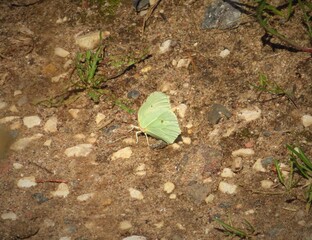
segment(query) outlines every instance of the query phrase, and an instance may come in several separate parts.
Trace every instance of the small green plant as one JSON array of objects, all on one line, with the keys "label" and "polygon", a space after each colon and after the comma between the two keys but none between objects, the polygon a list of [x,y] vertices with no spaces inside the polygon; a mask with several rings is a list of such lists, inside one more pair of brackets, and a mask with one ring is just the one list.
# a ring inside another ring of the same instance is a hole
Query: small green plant
[{"label": "small green plant", "polygon": [[277,17],[281,18],[285,21],[289,21],[292,16],[296,13],[300,14],[304,26],[306,31],[306,33],[309,38],[310,44],[312,43],[312,18],[311,14],[312,8],[312,4],[310,1],[300,0],[287,0],[288,3],[278,7],[272,6],[274,5],[269,4],[267,0],[254,0],[258,5],[256,9],[256,17],[259,23],[265,30],[268,34],[277,38],[283,42],[294,48],[298,51],[312,53],[312,48],[310,47],[301,46],[281,33],[275,28],[270,24],[270,20]]},{"label": "small green plant", "polygon": [[102,60],[103,53],[104,47],[100,45],[95,52],[88,50],[83,54],[79,52],[76,57],[76,67],[79,80],[74,84],[77,89],[87,90],[87,94],[95,103],[99,102],[100,96],[105,92],[101,89],[101,85],[105,79],[95,75],[98,69],[99,64]]},{"label": "small green plant", "polygon": [[294,175],[296,173],[300,175],[302,177],[306,179],[306,183],[302,186],[305,190],[305,198],[307,202],[306,206],[306,210],[309,211],[311,207],[312,201],[312,162],[304,153],[301,149],[296,147],[296,148],[292,147],[289,145],[287,145],[287,148],[290,152],[290,156],[289,160],[290,166],[290,172],[288,177],[286,180],[282,173],[279,162],[275,159],[275,166],[277,171],[278,177],[278,178],[281,183],[286,189],[288,191],[289,191],[293,188],[298,186],[300,179],[295,180]]},{"label": "small green plant", "polygon": [[256,89],[256,90],[260,91],[258,98],[259,98],[262,93],[268,93],[275,96],[282,97],[284,96],[296,106],[295,102],[294,101],[291,97],[291,94],[286,91],[281,87],[274,81],[269,80],[266,75],[261,73],[259,77],[259,83],[256,85],[252,84],[250,85]]},{"label": "small green plant", "polygon": [[215,221],[220,224],[221,228],[222,227],[221,231],[224,232],[225,235],[233,237],[235,236],[240,238],[241,239],[249,239],[257,234],[254,227],[246,220],[244,220],[244,224],[246,227],[247,232],[242,230],[238,228],[233,226],[232,223],[228,224],[224,222],[218,218],[214,218],[214,222]]}]

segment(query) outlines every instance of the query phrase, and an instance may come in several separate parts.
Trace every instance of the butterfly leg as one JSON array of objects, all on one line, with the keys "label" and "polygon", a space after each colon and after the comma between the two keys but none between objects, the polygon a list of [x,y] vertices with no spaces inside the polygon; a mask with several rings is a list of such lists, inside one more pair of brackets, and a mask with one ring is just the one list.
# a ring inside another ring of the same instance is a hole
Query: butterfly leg
[{"label": "butterfly leg", "polygon": [[139,131],[136,131],[136,143],[138,143],[138,135],[143,132]]},{"label": "butterfly leg", "polygon": [[145,135],[148,146],[150,146],[147,134],[145,132],[144,135]]}]

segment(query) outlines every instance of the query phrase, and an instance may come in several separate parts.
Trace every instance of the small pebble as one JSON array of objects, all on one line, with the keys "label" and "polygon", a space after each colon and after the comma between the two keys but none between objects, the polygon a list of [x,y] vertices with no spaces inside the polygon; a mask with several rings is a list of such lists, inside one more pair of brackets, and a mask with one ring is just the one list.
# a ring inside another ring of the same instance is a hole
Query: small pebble
[{"label": "small pebble", "polygon": [[52,140],[53,139],[49,139],[45,141],[43,145],[47,147],[51,146]]},{"label": "small pebble", "polygon": [[225,58],[226,57],[230,54],[230,50],[226,49],[225,49],[221,51],[219,55],[221,58]]},{"label": "small pebble", "polygon": [[27,116],[29,117],[24,117],[23,120],[24,125],[28,128],[33,128],[31,127],[39,126],[41,124],[41,120],[39,116]]},{"label": "small pebble", "polygon": [[15,96],[21,95],[22,93],[22,91],[20,90],[15,90],[13,94]]},{"label": "small pebble", "polygon": [[10,149],[16,151],[20,151],[24,149],[30,145],[30,143],[36,140],[37,140],[43,136],[42,134],[36,134],[30,137],[22,138],[18,140],[11,145]]},{"label": "small pebble", "polygon": [[69,188],[67,184],[63,183],[61,183],[60,185],[59,183],[57,190],[52,192],[51,191],[52,196],[57,197],[61,197],[66,198],[68,196],[69,192]]},{"label": "small pebble", "polygon": [[69,109],[68,111],[73,118],[76,119],[78,118],[78,113],[81,111],[78,109]]},{"label": "small pebble", "polygon": [[219,184],[219,189],[218,187],[219,191],[221,191],[222,193],[231,194],[235,194],[237,191],[237,185],[226,183],[228,182],[221,181]]},{"label": "small pebble", "polygon": [[212,203],[215,198],[215,195],[211,194],[209,194],[205,199],[205,201],[207,204]]},{"label": "small pebble", "polygon": [[130,99],[136,99],[140,96],[140,92],[137,90],[132,90],[128,92],[127,97]]},{"label": "small pebble", "polygon": [[57,83],[61,81],[62,80],[66,79],[68,77],[68,73],[66,72],[64,73],[62,73],[58,75],[51,78],[51,82],[53,83]]},{"label": "small pebble", "polygon": [[36,181],[34,176],[29,176],[31,177],[25,177],[18,180],[17,185],[20,188],[29,188],[37,185]]},{"label": "small pebble", "polygon": [[256,171],[259,172],[266,172],[266,170],[263,166],[262,163],[262,159],[257,159],[257,160],[254,164],[252,168]]},{"label": "small pebble", "polygon": [[173,41],[171,40],[166,40],[166,41],[162,43],[159,49],[160,54],[166,53],[166,52],[170,51],[172,46],[173,46]]},{"label": "small pebble", "polygon": [[255,154],[254,150],[249,148],[241,148],[243,149],[239,149],[232,152],[232,156],[237,157],[246,157],[251,156]]},{"label": "small pebble", "polygon": [[182,119],[186,116],[185,115],[187,109],[187,105],[185,104],[182,104],[178,105],[176,109],[179,117]]},{"label": "small pebble", "polygon": [[124,240],[147,240],[147,238],[143,236],[134,235],[121,239]]},{"label": "small pebble", "polygon": [[17,107],[15,105],[11,105],[13,106],[10,106],[9,110],[12,112],[17,113],[18,111]]},{"label": "small pebble", "polygon": [[232,164],[232,168],[234,172],[240,172],[238,171],[242,170],[243,166],[243,162],[241,157],[235,157]]},{"label": "small pebble", "polygon": [[71,237],[63,236],[65,237],[60,237],[59,240],[71,240]]},{"label": "small pebble", "polygon": [[70,53],[64,49],[59,47],[56,47],[54,50],[54,54],[57,56],[64,58],[68,56]]},{"label": "small pebble", "polygon": [[49,199],[46,197],[41,193],[35,193],[31,196],[40,204],[41,204],[48,201]]},{"label": "small pebble", "polygon": [[73,62],[74,61],[70,59],[66,61],[63,66],[64,69],[67,70],[72,66]]},{"label": "small pebble", "polygon": [[301,119],[302,121],[302,123],[304,127],[308,127],[312,125],[312,116],[310,115],[303,115]]},{"label": "small pebble", "polygon": [[123,142],[128,145],[132,145],[136,144],[136,140],[134,138],[130,137],[131,138],[127,138],[123,139]]},{"label": "small pebble", "polygon": [[13,163],[13,168],[17,170],[21,169],[23,166],[22,164],[18,163]]},{"label": "small pebble", "polygon": [[179,144],[175,143],[174,143],[170,145],[171,148],[175,150],[177,150],[181,148],[181,146]]},{"label": "small pebble", "polygon": [[221,177],[227,178],[231,178],[235,176],[235,172],[234,174],[230,168],[224,168],[221,173]]},{"label": "small pebble", "polygon": [[21,118],[17,116],[10,116],[6,117],[0,119],[0,124],[4,124],[12,121],[16,119],[17,119]]},{"label": "small pebble", "polygon": [[184,144],[189,145],[191,144],[191,138],[189,137],[182,137],[182,140]]},{"label": "small pebble", "polygon": [[138,200],[142,200],[144,197],[142,193],[138,190],[133,188],[129,188],[128,190],[130,194],[131,198],[137,199]]},{"label": "small pebble", "polygon": [[66,156],[69,157],[85,157],[89,155],[91,153],[92,149],[92,144],[80,144],[73,147],[67,148],[65,151]]},{"label": "small pebble", "polygon": [[15,221],[17,219],[17,215],[13,212],[9,212],[1,214],[1,218],[4,220],[10,220]]},{"label": "small pebble", "polygon": [[261,114],[261,111],[258,107],[257,110],[252,110],[244,109],[239,112],[241,113],[238,113],[238,116],[242,119],[248,122],[251,121],[255,120],[259,118],[260,118]]},{"label": "small pebble", "polygon": [[268,189],[272,187],[274,183],[272,182],[274,181],[268,180],[262,180],[261,183],[261,187],[265,189]]},{"label": "small pebble", "polygon": [[177,62],[177,66],[175,67],[180,68],[188,68],[188,67],[191,62],[191,60],[189,59],[181,59]]},{"label": "small pebble", "polygon": [[172,193],[175,188],[175,185],[171,182],[167,182],[165,183],[163,188],[165,192],[169,194]]},{"label": "small pebble", "polygon": [[160,221],[162,222],[155,223],[154,226],[158,229],[162,228],[164,225],[164,221]]},{"label": "small pebble", "polygon": [[57,126],[58,120],[57,122],[57,117],[53,116],[54,117],[50,117],[47,121],[44,126],[44,131],[49,133],[50,131],[50,133],[57,132]]},{"label": "small pebble", "polygon": [[177,198],[177,195],[175,194],[171,194],[168,196],[170,197],[168,198],[173,200]]},{"label": "small pebble", "polygon": [[250,215],[255,213],[255,210],[254,209],[250,209],[244,212],[245,215]]},{"label": "small pebble", "polygon": [[99,113],[96,115],[96,119],[95,120],[97,125],[99,125],[100,122],[106,118],[106,117],[103,113]]},{"label": "small pebble", "polygon": [[132,226],[132,225],[130,221],[125,220],[125,221],[120,222],[119,227],[121,230],[127,230],[133,227]]},{"label": "small pebble", "polygon": [[88,193],[80,195],[77,197],[77,200],[81,202],[86,201],[94,196],[94,193]]},{"label": "small pebble", "polygon": [[[142,68],[140,72],[144,74],[145,73],[147,73],[153,69],[152,66],[147,66],[143,68],[143,70]],[[136,96],[138,92],[140,96],[140,94],[139,91],[135,90],[133,90]],[[128,98],[130,98],[129,95]],[[128,93],[129,94],[131,91]]]},{"label": "small pebble", "polygon": [[140,176],[145,176],[146,174],[145,168],[145,164],[143,164],[145,163],[141,164],[137,167],[135,171],[135,175]]},{"label": "small pebble", "polygon": [[122,159],[127,159],[131,157],[132,153],[132,151],[130,147],[126,147],[122,149],[121,149],[116,152],[112,154],[111,159],[111,160]]},{"label": "small pebble", "polygon": [[109,37],[110,33],[111,32],[105,31],[95,31],[97,32],[92,32],[84,35],[76,36],[75,39],[75,43],[81,48],[88,50],[94,49],[99,45],[100,41]]}]

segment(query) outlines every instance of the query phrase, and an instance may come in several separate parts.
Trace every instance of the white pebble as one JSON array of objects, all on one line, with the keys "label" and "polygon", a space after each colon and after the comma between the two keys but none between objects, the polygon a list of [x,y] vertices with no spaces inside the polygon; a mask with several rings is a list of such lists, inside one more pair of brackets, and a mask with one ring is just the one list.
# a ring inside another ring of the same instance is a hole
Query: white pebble
[{"label": "white pebble", "polygon": [[145,168],[145,164],[143,164],[145,163],[141,164],[137,167],[135,171],[135,175],[140,176],[145,176],[146,174]]},{"label": "white pebble", "polygon": [[259,172],[266,172],[266,170],[263,166],[262,163],[262,159],[257,159],[257,160],[254,164],[252,168],[256,171]]},{"label": "white pebble", "polygon": [[127,230],[133,227],[132,226],[132,225],[130,221],[125,221],[127,220],[120,222],[119,227],[121,230]]},{"label": "white pebble", "polygon": [[191,138],[189,137],[182,137],[182,140],[184,144],[189,145],[191,144]]},{"label": "white pebble", "polygon": [[33,128],[31,127],[39,126],[41,124],[41,120],[39,116],[27,116],[29,117],[24,117],[23,120],[24,125],[28,128]]},{"label": "white pebble", "polygon": [[230,53],[230,50],[229,49],[225,49],[221,51],[219,55],[219,56],[223,58],[227,57]]},{"label": "white pebble", "polygon": [[137,142],[136,141],[134,138],[131,137],[123,139],[123,142],[128,145],[133,145]]},{"label": "white pebble", "polygon": [[231,194],[235,194],[237,191],[237,185],[226,183],[228,182],[221,181],[219,184],[219,189],[218,187],[219,191],[221,191],[222,193]]},{"label": "white pebble", "polygon": [[205,199],[205,201],[207,204],[212,203],[215,198],[215,195],[211,194],[209,194]]},{"label": "white pebble", "polygon": [[96,48],[99,44],[102,37],[102,40],[107,38],[110,34],[110,32],[106,31],[103,32],[99,31],[95,31],[97,32],[93,32],[83,35],[77,36],[75,40],[75,43],[80,47],[84,49],[89,50]]},{"label": "white pebble", "polygon": [[4,220],[10,220],[15,221],[17,219],[17,215],[13,212],[9,212],[1,214],[1,218]]},{"label": "white pebble", "polygon": [[244,212],[245,215],[250,215],[255,213],[255,210],[254,209],[250,209]]},{"label": "white pebble", "polygon": [[179,144],[175,143],[174,143],[170,145],[171,148],[175,150],[177,150],[181,148],[181,146]]},{"label": "white pebble", "polygon": [[69,157],[85,157],[89,155],[91,153],[92,149],[92,144],[80,144],[73,147],[67,148],[65,151],[66,156]]},{"label": "white pebble", "polygon": [[81,202],[86,201],[94,196],[94,193],[88,193],[80,195],[77,197],[77,200]]},{"label": "white pebble", "polygon": [[230,168],[224,168],[221,173],[221,177],[227,178],[231,178],[235,176],[235,172],[234,174]]},{"label": "white pebble", "polygon": [[42,134],[36,134],[30,137],[22,138],[13,143],[10,148],[11,150],[18,151],[22,150],[29,146],[30,143],[36,140],[37,140],[43,136]]},{"label": "white pebble", "polygon": [[18,163],[13,163],[13,168],[17,170],[21,169],[23,166],[22,164]]},{"label": "white pebble", "polygon": [[29,176],[31,177],[25,177],[18,180],[17,185],[20,188],[29,188],[37,185],[36,181],[34,176]]},{"label": "white pebble", "polygon": [[60,82],[60,80],[63,80],[67,78],[68,73],[66,72],[61,74],[60,74],[51,78],[51,82],[54,83]]},{"label": "white pebble", "polygon": [[171,194],[168,196],[170,197],[168,198],[173,200],[177,198],[177,195],[175,194]]},{"label": "white pebble", "polygon": [[73,118],[76,119],[78,118],[78,113],[81,111],[78,109],[69,109],[68,111]]},{"label": "white pebble", "polygon": [[15,96],[21,95],[22,93],[22,91],[20,90],[15,90],[13,94]]},{"label": "white pebble", "polygon": [[165,192],[169,194],[173,192],[172,191],[175,189],[175,185],[171,182],[167,182],[165,183],[163,188]]},{"label": "white pebble", "polygon": [[305,115],[300,119],[302,119],[302,123],[304,127],[308,127],[312,125],[312,116],[310,115]]},{"label": "white pebble", "polygon": [[185,104],[181,104],[179,105],[178,105],[176,109],[178,114],[181,119],[182,119],[186,116],[185,115],[187,109],[187,105]]},{"label": "white pebble", "polygon": [[17,113],[18,111],[17,107],[15,105],[11,105],[13,106],[10,106],[9,110],[12,112]]},{"label": "white pebble", "polygon": [[54,50],[54,54],[57,56],[64,58],[68,56],[70,53],[66,50],[62,48],[58,47],[57,46]]},{"label": "white pebble", "polygon": [[51,146],[52,140],[53,139],[49,139],[45,141],[43,145],[47,147]]},{"label": "white pebble", "polygon": [[239,112],[241,113],[238,113],[238,116],[242,119],[248,122],[251,121],[255,120],[259,118],[260,118],[261,114],[261,111],[258,107],[257,110],[252,110],[244,109]]},{"label": "white pebble", "polygon": [[69,192],[69,188],[67,184],[63,183],[61,183],[60,185],[59,183],[57,190],[52,192],[51,191],[52,196],[57,197],[61,197],[66,198],[68,196]]},{"label": "white pebble", "polygon": [[147,240],[147,238],[143,236],[142,236],[133,235],[122,239],[123,240]]},{"label": "white pebble", "polygon": [[237,157],[246,157],[251,156],[255,154],[254,150],[249,148],[241,148],[243,149],[239,149],[232,152],[232,156]]},{"label": "white pebble", "polygon": [[176,67],[179,68],[188,68],[189,64],[191,63],[191,59],[180,59],[178,62]]},{"label": "white pebble", "polygon": [[12,121],[16,119],[19,119],[21,117],[17,116],[10,116],[6,117],[0,119],[0,124],[4,124]]},{"label": "white pebble", "polygon": [[173,41],[171,40],[167,40],[165,41],[161,44],[161,45],[159,49],[160,54],[162,54],[168,52],[170,50],[173,43]]},{"label": "white pebble", "polygon": [[138,200],[142,200],[144,197],[142,193],[138,190],[133,188],[129,188],[128,190],[130,194],[131,198],[137,199]]},{"label": "white pebble", "polygon": [[96,119],[95,120],[97,125],[103,120],[104,120],[106,116],[102,113],[98,113],[96,116]]},{"label": "white pebble", "polygon": [[126,147],[122,149],[121,149],[116,152],[112,154],[111,159],[111,160],[115,160],[120,158],[123,159],[127,159],[131,157],[132,153],[132,151],[130,147]]},{"label": "white pebble", "polygon": [[52,133],[57,131],[57,126],[58,120],[57,122],[57,117],[53,116],[51,117],[47,120],[47,121],[44,126],[44,131],[47,132],[48,132]]},{"label": "white pebble", "polygon": [[261,183],[261,187],[265,189],[268,189],[272,187],[274,183],[272,182],[274,181],[268,180],[262,180]]}]

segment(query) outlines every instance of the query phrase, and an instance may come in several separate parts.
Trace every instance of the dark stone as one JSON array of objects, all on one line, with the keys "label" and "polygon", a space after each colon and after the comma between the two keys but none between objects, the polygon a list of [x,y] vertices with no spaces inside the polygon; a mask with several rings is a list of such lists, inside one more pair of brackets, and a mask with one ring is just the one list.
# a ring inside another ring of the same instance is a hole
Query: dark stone
[{"label": "dark stone", "polygon": [[127,97],[130,99],[136,99],[140,96],[140,92],[137,90],[132,90],[128,92]]},{"label": "dark stone", "polygon": [[231,28],[238,25],[240,18],[241,13],[238,9],[237,5],[234,3],[239,3],[240,1],[239,0],[225,1],[221,0],[217,0],[207,8],[202,26],[203,29],[213,29],[211,28],[226,29]]},{"label": "dark stone", "polygon": [[41,193],[36,193],[32,195],[33,198],[40,204],[41,204],[49,200],[47,197],[46,197]]},{"label": "dark stone", "polygon": [[231,112],[225,107],[223,105],[219,104],[213,104],[211,109],[208,113],[208,121],[213,124],[217,124],[224,115],[228,120],[232,115]]}]

